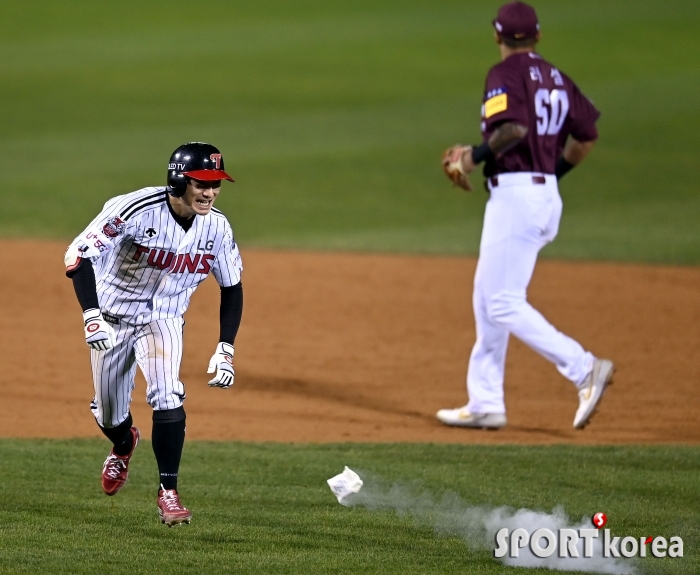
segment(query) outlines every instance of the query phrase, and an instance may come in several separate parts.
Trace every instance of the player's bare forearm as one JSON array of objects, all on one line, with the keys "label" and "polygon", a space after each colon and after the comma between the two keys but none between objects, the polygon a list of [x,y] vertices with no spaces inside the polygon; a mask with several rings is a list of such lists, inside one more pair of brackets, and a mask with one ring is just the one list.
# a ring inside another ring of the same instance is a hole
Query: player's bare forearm
[{"label": "player's bare forearm", "polygon": [[569,137],[565,145],[562,156],[566,161],[575,166],[579,164],[589,154],[596,142],[596,140],[581,142],[571,137]]},{"label": "player's bare forearm", "polygon": [[513,122],[507,122],[498,126],[488,140],[488,146],[494,154],[498,154],[507,150],[516,144],[526,136],[528,132],[528,128],[520,124]]},{"label": "player's bare forearm", "polygon": [[555,172],[556,177],[559,180],[584,159],[588,155],[595,144],[596,140],[592,140],[583,142],[577,140],[570,136],[566,141],[562,155],[557,162]]},{"label": "player's bare forearm", "polygon": [[528,128],[520,124],[513,122],[506,122],[496,127],[488,140],[472,150],[472,154],[465,154],[463,160],[463,165],[464,171],[468,173],[474,170],[476,166],[483,161],[487,161],[494,158],[497,154],[506,151],[515,145],[525,137],[528,132]]}]

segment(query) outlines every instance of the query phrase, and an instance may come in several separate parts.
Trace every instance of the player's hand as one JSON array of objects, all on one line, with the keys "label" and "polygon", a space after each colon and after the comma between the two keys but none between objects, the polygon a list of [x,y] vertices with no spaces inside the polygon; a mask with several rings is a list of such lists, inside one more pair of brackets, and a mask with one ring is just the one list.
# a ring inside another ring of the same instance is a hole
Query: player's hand
[{"label": "player's hand", "polygon": [[90,309],[83,312],[85,331],[86,344],[93,349],[103,351],[112,348],[116,342],[116,335],[111,325],[105,321],[99,309]]},{"label": "player's hand", "polygon": [[210,360],[207,373],[216,373],[215,377],[207,383],[211,387],[218,387],[226,389],[232,386],[234,382],[234,370],[232,364],[234,349],[231,344],[223,342],[219,342],[215,353]]},{"label": "player's hand", "polygon": [[472,191],[473,188],[467,175],[476,168],[471,157],[472,146],[457,144],[448,149],[443,153],[442,160],[442,165],[445,173],[455,186],[458,186],[467,191]]}]

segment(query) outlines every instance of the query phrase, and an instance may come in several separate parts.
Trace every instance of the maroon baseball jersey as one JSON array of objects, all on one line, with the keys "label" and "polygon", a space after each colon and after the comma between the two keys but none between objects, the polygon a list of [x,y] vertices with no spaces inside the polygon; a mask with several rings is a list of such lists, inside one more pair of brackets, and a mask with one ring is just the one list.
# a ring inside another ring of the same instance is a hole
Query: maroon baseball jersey
[{"label": "maroon baseball jersey", "polygon": [[482,110],[482,135],[486,141],[500,123],[515,122],[528,127],[528,135],[512,148],[500,154],[484,166],[484,176],[510,172],[535,172],[554,175],[557,161],[561,154],[568,135],[580,141],[589,141],[597,138],[596,121],[600,114],[593,105],[580,91],[572,80],[534,52],[513,54],[493,67],[488,73]]}]

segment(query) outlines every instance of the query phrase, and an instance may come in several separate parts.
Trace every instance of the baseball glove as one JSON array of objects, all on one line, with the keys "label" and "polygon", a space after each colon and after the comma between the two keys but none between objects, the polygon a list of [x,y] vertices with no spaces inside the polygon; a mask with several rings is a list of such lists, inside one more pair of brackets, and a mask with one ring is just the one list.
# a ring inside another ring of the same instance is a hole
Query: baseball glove
[{"label": "baseball glove", "polygon": [[442,157],[442,165],[445,173],[455,186],[458,186],[467,191],[472,191],[473,188],[467,174],[464,170],[462,162],[462,157],[465,152],[471,152],[473,146],[457,144],[451,147],[445,151]]}]

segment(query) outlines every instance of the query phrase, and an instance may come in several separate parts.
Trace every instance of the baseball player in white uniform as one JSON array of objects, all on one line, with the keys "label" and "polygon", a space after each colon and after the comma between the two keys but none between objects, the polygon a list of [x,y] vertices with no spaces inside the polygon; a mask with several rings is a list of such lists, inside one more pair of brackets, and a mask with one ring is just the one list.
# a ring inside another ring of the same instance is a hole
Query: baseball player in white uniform
[{"label": "baseball player in white uniform", "polygon": [[227,218],[213,206],[221,188],[221,180],[234,181],[226,172],[221,152],[209,143],[188,143],[176,149],[169,161],[167,186],[145,188],[109,200],[102,211],[70,245],[65,254],[66,273],[72,280],[83,312],[86,342],[90,349],[95,395],[91,405],[92,412],[101,430],[114,444],[103,466],[102,487],[107,495],[115,495],[124,485],[128,476],[128,465],[140,438],[130,413],[136,366],[140,367],[147,381],[146,398],[153,411],[152,443],[160,474],[157,504],[161,521],[169,526],[191,522],[191,512],[181,504],[177,488],[178,472],[185,434],[185,388],[179,377],[183,339],[184,315],[193,291],[211,272],[221,287],[220,322],[220,339],[207,371],[215,374],[209,385],[226,389],[234,383],[233,346],[242,315],[241,257]]},{"label": "baseball player in white uniform", "polygon": [[573,420],[573,428],[582,428],[587,424],[612,377],[613,365],[610,360],[597,358],[573,339],[558,331],[527,300],[527,288],[533,273],[539,251],[556,237],[562,210],[557,181],[584,158],[592,148],[598,136],[595,123],[600,114],[571,79],[534,51],[539,35],[539,24],[534,8],[521,2],[512,2],[501,7],[493,23],[502,61],[492,67],[487,77],[482,110],[483,143],[476,147],[456,145],[443,155],[443,168],[456,185],[471,190],[468,174],[483,161],[490,197],[486,207],[477,268],[474,280],[473,304],[476,323],[476,340],[470,357],[467,379],[469,402],[464,407],[438,410],[437,418],[446,425],[496,429],[506,425],[503,387],[508,335],[513,334],[556,366],[559,372],[577,387],[580,404]]}]

